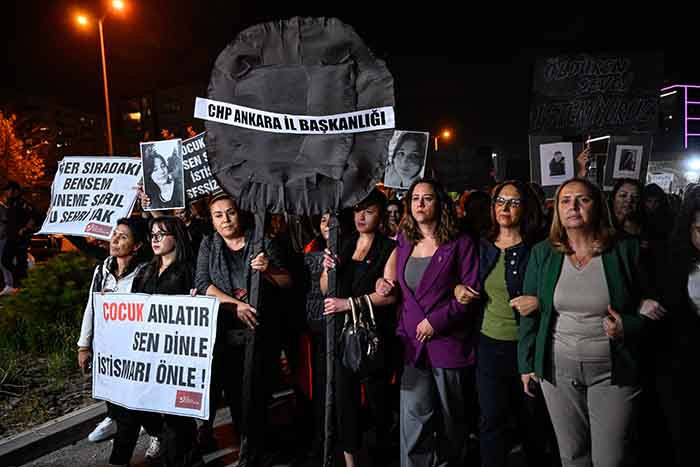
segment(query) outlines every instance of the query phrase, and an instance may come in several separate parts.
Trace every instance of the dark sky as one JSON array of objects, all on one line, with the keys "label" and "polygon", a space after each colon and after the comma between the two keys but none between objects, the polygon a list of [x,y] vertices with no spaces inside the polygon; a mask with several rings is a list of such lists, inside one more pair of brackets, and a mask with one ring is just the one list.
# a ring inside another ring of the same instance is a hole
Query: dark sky
[{"label": "dark sky", "polygon": [[[131,3],[125,18],[109,17],[105,23],[111,100],[179,84],[208,81],[212,63],[220,51],[241,29],[259,22],[296,16],[335,16],[354,27],[376,55],[386,61],[395,78],[397,120],[400,128],[433,131],[445,125],[457,128],[460,139],[467,143],[512,142],[525,145],[533,60],[536,56],[562,52],[637,50],[664,50],[667,81],[700,82],[700,64],[692,47],[694,29],[689,15],[654,11],[647,14],[596,10],[579,14],[561,11],[515,10],[500,1],[483,11],[452,11],[448,5],[432,1],[408,11],[376,10],[376,0],[366,9],[353,1],[354,8],[315,8],[299,1],[285,2],[296,7],[271,7],[275,2],[218,0],[144,0]],[[6,63],[0,76],[0,89],[10,93],[57,96],[64,104],[99,112],[103,109],[97,28],[83,32],[75,26],[72,12],[79,8],[97,13],[103,1],[23,0],[5,6],[3,26]]]}]

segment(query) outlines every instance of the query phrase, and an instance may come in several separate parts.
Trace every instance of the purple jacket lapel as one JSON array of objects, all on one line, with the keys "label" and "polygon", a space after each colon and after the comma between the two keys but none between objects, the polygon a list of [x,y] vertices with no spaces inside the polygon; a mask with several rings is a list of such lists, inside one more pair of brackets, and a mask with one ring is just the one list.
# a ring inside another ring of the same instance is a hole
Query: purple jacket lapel
[{"label": "purple jacket lapel", "polygon": [[450,261],[454,245],[454,241],[438,247],[423,275],[415,294],[416,300],[420,301],[431,289],[435,282],[440,276],[443,270]]}]

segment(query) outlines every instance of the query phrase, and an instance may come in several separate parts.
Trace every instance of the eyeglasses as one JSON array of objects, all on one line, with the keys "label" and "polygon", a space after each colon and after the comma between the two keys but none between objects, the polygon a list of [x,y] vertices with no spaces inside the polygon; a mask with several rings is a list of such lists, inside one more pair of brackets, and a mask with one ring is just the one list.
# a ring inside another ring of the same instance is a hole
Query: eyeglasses
[{"label": "eyeglasses", "polygon": [[172,233],[164,232],[158,232],[154,234],[152,233],[150,236],[151,241],[160,242],[164,237],[173,235]]},{"label": "eyeglasses", "polygon": [[505,207],[509,205],[513,207],[520,207],[522,203],[521,198],[504,198],[499,196],[493,199],[494,204],[500,207]]}]

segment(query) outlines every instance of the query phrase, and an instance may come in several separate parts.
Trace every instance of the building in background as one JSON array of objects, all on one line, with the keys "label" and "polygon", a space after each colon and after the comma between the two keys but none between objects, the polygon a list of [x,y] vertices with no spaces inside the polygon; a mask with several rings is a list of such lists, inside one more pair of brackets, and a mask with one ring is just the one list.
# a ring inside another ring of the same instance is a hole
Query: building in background
[{"label": "building in background", "polygon": [[670,175],[672,181],[670,191],[677,191],[690,182],[697,182],[700,175],[700,85],[682,84],[672,84],[661,89],[660,94],[659,128],[654,138],[653,148],[648,173],[648,182],[654,178],[661,179]]},{"label": "building in background", "polygon": [[190,132],[198,133],[204,130],[203,122],[193,117],[195,97],[206,97],[206,84],[189,84],[163,90],[159,90],[122,100],[120,107],[120,125],[118,129],[120,154],[139,155],[139,142],[166,139],[170,137],[186,138],[191,136]]}]

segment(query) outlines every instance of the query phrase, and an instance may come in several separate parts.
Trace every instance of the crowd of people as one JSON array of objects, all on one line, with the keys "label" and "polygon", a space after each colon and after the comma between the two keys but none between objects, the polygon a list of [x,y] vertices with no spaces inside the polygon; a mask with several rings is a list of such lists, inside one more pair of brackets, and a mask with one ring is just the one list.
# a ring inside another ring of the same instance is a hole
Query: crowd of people
[{"label": "crowd of people", "polygon": [[[269,220],[262,251],[253,251],[253,216],[237,208],[236,200],[222,192],[211,195],[202,208],[151,212],[120,220],[92,278],[91,291],[216,296],[220,303],[211,380],[211,413],[208,421],[134,410],[108,403],[108,415],[88,437],[95,442],[114,437],[110,465],[128,465],[142,427],[151,437],[146,457],[166,459],[169,465],[197,465],[203,454],[218,447],[212,428],[217,407],[225,403],[230,409],[233,426],[261,454],[277,439],[265,416],[268,400],[280,382],[280,354],[289,358],[293,373],[310,367],[311,384],[296,389],[302,413],[295,456],[320,460],[324,437],[327,319],[336,320],[337,343],[360,301],[371,303],[380,351],[369,370],[360,373],[346,364],[342,347],[336,348],[334,409],[337,443],[346,466],[360,465],[363,449],[378,466],[399,459],[402,466],[457,465],[507,466],[510,453],[519,450],[529,466],[695,465],[690,431],[681,429],[699,415],[692,368],[700,340],[700,187],[689,186],[682,198],[630,179],[619,180],[609,195],[585,178],[575,177],[560,185],[550,201],[536,184],[510,180],[488,190],[467,192],[455,203],[439,183],[430,179],[415,180],[399,200],[394,191],[376,188],[361,202],[336,216],[340,225],[338,249],[329,250],[330,214],[307,219],[274,215]],[[0,239],[5,287],[16,285],[16,252],[22,248],[22,231],[31,231],[31,214],[8,218],[7,211],[24,209],[13,184],[0,196]],[[243,408],[244,347],[240,337],[245,330],[255,330],[261,346],[250,406]],[[78,364],[86,370],[91,363],[93,307],[88,299],[78,343]],[[253,270],[262,275],[260,310],[248,303]],[[242,422],[245,409],[253,412],[252,423]],[[330,271],[336,273],[336,290],[331,290]],[[300,351],[300,340],[308,342],[308,355]]]}]

